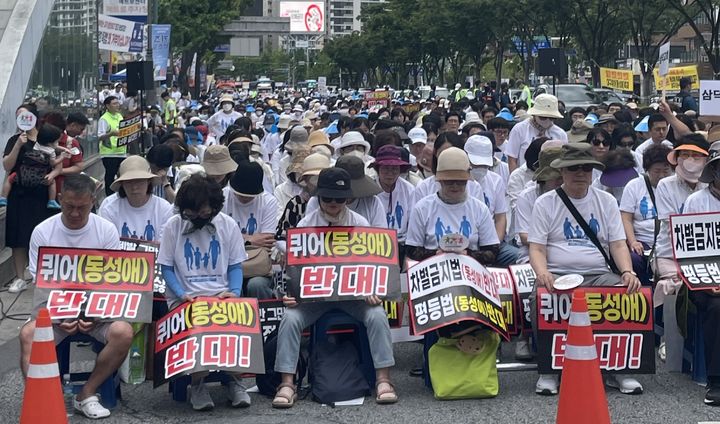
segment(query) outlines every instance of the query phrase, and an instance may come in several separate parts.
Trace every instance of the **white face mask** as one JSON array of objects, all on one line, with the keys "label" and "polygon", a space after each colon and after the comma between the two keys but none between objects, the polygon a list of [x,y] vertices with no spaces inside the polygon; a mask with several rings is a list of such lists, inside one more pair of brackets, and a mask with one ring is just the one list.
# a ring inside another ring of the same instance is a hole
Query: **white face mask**
[{"label": "white face mask", "polygon": [[473,168],[469,171],[471,175],[475,181],[480,182],[484,179],[487,174],[488,170],[488,168],[481,167],[479,168]]},{"label": "white face mask", "polygon": [[691,183],[697,183],[704,167],[705,163],[705,158],[697,159],[687,158],[689,159],[677,158],[678,165],[676,168],[676,173],[684,180]]},{"label": "white face mask", "polygon": [[262,111],[256,111],[255,113],[258,117],[262,115]]},{"label": "white face mask", "polygon": [[231,112],[233,108],[233,105],[228,103],[226,103],[222,105],[222,110],[225,112]]},{"label": "white face mask", "polygon": [[554,124],[552,119],[546,119],[542,120],[536,119],[535,122],[541,127],[545,129],[548,129],[552,127],[553,125]]},{"label": "white face mask", "polygon": [[360,150],[352,150],[352,151],[345,154],[344,155],[350,156],[354,156],[364,160],[365,156],[364,152],[358,151]]}]

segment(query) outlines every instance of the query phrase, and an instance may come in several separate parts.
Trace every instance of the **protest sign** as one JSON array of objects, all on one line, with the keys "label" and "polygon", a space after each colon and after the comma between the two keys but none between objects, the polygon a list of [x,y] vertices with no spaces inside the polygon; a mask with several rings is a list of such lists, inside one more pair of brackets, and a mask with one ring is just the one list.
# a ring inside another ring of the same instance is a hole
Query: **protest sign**
[{"label": "protest sign", "polygon": [[261,374],[265,372],[264,364],[263,345],[258,309],[257,298],[224,298],[200,297],[191,302],[183,303],[171,311],[156,324],[154,368],[154,388],[177,376],[190,374],[202,371],[219,370],[243,373]]},{"label": "protest sign", "polygon": [[700,88],[697,65],[670,68],[667,76],[663,77],[659,75],[657,68],[653,70],[656,89],[656,91],[660,91],[664,90],[671,91],[679,91],[680,89],[679,82],[682,77],[689,77],[692,81],[691,89],[695,90]]},{"label": "protest sign", "polygon": [[117,137],[117,143],[118,147],[123,146],[140,139],[142,122],[142,114],[137,114],[122,120],[119,125],[119,133]]},{"label": "protest sign", "polygon": [[155,260],[153,253],[110,250],[46,247],[40,247],[38,254],[36,280],[37,288],[49,290],[47,305],[51,318],[56,320],[69,319],[121,320],[131,322],[151,322],[152,314],[152,296]]},{"label": "protest sign", "polygon": [[[611,373],[651,374],[655,372],[655,359],[653,323],[653,310],[651,288],[643,287],[638,293],[628,294],[626,287],[584,287],[588,306],[588,311],[593,332],[601,369]],[[539,287],[537,291],[538,346],[538,373],[543,374],[561,373],[564,357],[566,336],[571,308],[572,291],[555,292],[550,293],[544,288]]]},{"label": "protest sign", "polygon": [[630,91],[634,91],[634,85],[633,72],[630,70],[623,70],[601,67],[600,70],[601,86],[604,87],[617,90]]},{"label": "protest sign", "polygon": [[35,128],[37,123],[37,119],[36,115],[26,110],[22,110],[16,117],[16,124],[19,129],[24,132],[29,131],[34,128]]},{"label": "protest sign", "polygon": [[395,301],[389,301],[385,300],[383,304],[387,315],[390,328],[401,328],[402,324],[403,302]]},{"label": "protest sign", "polygon": [[162,295],[163,300],[166,289],[166,284],[161,271],[161,266],[157,261],[157,257],[159,250],[159,242],[142,240],[133,238],[128,238],[120,237],[121,249],[131,251],[150,252],[154,255],[155,261],[153,287],[153,292]]},{"label": "protest sign", "polygon": [[385,90],[379,91],[369,92],[365,94],[365,99],[369,108],[376,106],[377,108],[388,107],[389,103],[390,96],[389,91]]},{"label": "protest sign", "polygon": [[386,299],[394,300],[400,296],[398,247],[396,231],[369,227],[309,227],[288,229],[287,238],[288,242],[287,251],[286,272],[290,278],[287,286],[289,294],[299,301],[331,301],[358,300],[373,295]]},{"label": "protest sign", "polygon": [[700,94],[699,111],[704,116],[720,116],[720,81],[710,80],[702,80],[700,83]]},{"label": "protest sign", "polygon": [[420,335],[460,321],[473,321],[490,327],[505,338],[509,340],[508,329],[504,318],[499,291],[491,273],[471,256],[447,253],[436,255],[418,263],[408,270],[409,288],[409,307],[413,334]]},{"label": "protest sign", "polygon": [[658,68],[658,72],[661,77],[666,77],[669,71],[670,55],[670,44],[669,42],[660,46],[659,51]]},{"label": "protest sign", "polygon": [[513,265],[509,266],[509,270],[513,279],[515,286],[515,291],[518,303],[518,309],[523,312],[520,314],[522,318],[522,332],[528,332],[532,331],[530,311],[530,297],[535,283],[536,275],[530,264],[521,264],[519,265]]},{"label": "protest sign", "polygon": [[98,48],[102,50],[107,50],[119,52],[141,52],[143,41],[143,24],[102,14],[98,14]]},{"label": "protest sign", "polygon": [[262,299],[258,301],[260,325],[261,325],[263,341],[267,340],[268,336],[279,328],[280,322],[285,311],[285,307],[283,301],[280,299]]},{"label": "protest sign", "polygon": [[691,290],[707,290],[720,287],[720,212],[709,213],[678,215],[670,215],[671,240],[674,258],[678,268],[678,273],[687,287]]},{"label": "protest sign", "polygon": [[522,316],[513,281],[510,271],[506,268],[496,268],[488,267],[487,270],[492,274],[498,289],[504,315],[504,319],[507,326],[508,333],[514,335],[519,334],[522,328]]}]

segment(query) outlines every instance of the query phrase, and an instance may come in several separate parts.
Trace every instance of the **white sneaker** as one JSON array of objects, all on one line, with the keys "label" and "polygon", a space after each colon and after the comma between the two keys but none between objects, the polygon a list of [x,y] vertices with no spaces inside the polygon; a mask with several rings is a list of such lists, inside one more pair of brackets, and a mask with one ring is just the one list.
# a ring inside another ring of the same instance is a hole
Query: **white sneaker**
[{"label": "white sneaker", "polygon": [[557,395],[558,391],[559,383],[559,375],[540,375],[538,381],[537,381],[535,390],[537,394],[548,396]]},{"label": "white sneaker", "polygon": [[28,283],[24,280],[19,278],[15,278],[8,288],[8,292],[13,293],[18,293],[23,291],[27,289],[28,285]]},{"label": "white sneaker", "polygon": [[215,405],[214,404],[205,384],[201,382],[200,384],[196,385],[191,385],[190,392],[190,399],[193,409],[197,411],[207,411],[213,409]]},{"label": "white sneaker", "polygon": [[666,345],[664,341],[660,343],[658,350],[658,355],[660,360],[664,362],[666,362]]},{"label": "white sneaker", "polygon": [[238,380],[233,377],[227,386],[227,394],[230,401],[233,407],[238,408],[243,407],[247,407],[251,405],[251,401],[250,396],[246,393],[247,388]]},{"label": "white sneaker", "polygon": [[91,396],[87,398],[82,401],[78,401],[76,395],[73,399],[74,408],[80,412],[86,417],[92,419],[98,419],[107,417],[110,415],[110,411],[101,405],[97,396]]},{"label": "white sneaker", "polygon": [[626,394],[643,394],[643,387],[636,379],[628,377],[622,376],[610,375],[605,378],[605,384],[610,387],[618,389],[621,393]]},{"label": "white sneaker", "polygon": [[533,356],[528,339],[520,339],[516,341],[515,350],[515,358],[518,360],[531,360]]}]

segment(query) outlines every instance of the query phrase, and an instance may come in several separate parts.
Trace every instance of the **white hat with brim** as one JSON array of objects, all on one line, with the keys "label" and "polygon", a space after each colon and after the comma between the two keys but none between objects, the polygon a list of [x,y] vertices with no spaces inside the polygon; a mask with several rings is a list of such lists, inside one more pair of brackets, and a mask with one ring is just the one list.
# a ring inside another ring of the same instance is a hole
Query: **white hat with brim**
[{"label": "white hat with brim", "polygon": [[226,175],[236,171],[238,165],[231,157],[228,147],[223,145],[212,145],[207,148],[203,156],[202,165],[207,175],[214,176]]},{"label": "white hat with brim", "polygon": [[528,115],[542,117],[562,119],[563,115],[558,110],[558,100],[554,95],[544,93],[537,96],[534,100],[534,104],[528,111]]},{"label": "white hat with brim", "polygon": [[136,180],[149,180],[154,186],[160,183],[160,177],[152,173],[150,169],[150,166],[146,159],[140,156],[135,155],[129,157],[122,161],[118,170],[118,175],[109,188],[116,192],[120,189],[122,182]]},{"label": "white hat with brim", "polygon": [[365,149],[366,155],[370,150],[370,146],[361,133],[357,131],[349,131],[344,135],[342,136],[339,148],[341,152],[345,147],[356,145],[362,145]]}]

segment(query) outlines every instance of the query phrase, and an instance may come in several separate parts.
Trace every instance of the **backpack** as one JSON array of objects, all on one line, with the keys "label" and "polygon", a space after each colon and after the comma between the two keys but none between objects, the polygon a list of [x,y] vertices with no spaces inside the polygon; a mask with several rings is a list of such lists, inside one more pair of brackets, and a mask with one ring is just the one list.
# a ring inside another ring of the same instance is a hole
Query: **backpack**
[{"label": "backpack", "polygon": [[[274,371],[274,367],[276,358],[277,342],[277,328],[268,336],[263,345],[265,368],[265,374],[256,375],[256,383],[259,393],[271,397],[275,396],[277,389],[281,382],[281,374]],[[308,361],[301,348],[296,371],[295,384],[301,383],[307,373]]]},{"label": "backpack", "polygon": [[310,371],[312,397],[314,401],[332,406],[337,402],[359,398],[370,394],[370,388],[360,368],[357,350],[354,344],[348,340],[337,343],[325,341],[314,344],[311,356]]},{"label": "backpack", "polygon": [[45,177],[52,169],[50,162],[50,158],[47,154],[37,150],[29,150],[23,154],[17,170],[17,175],[15,183],[22,187],[29,188],[34,188],[42,185]]}]

